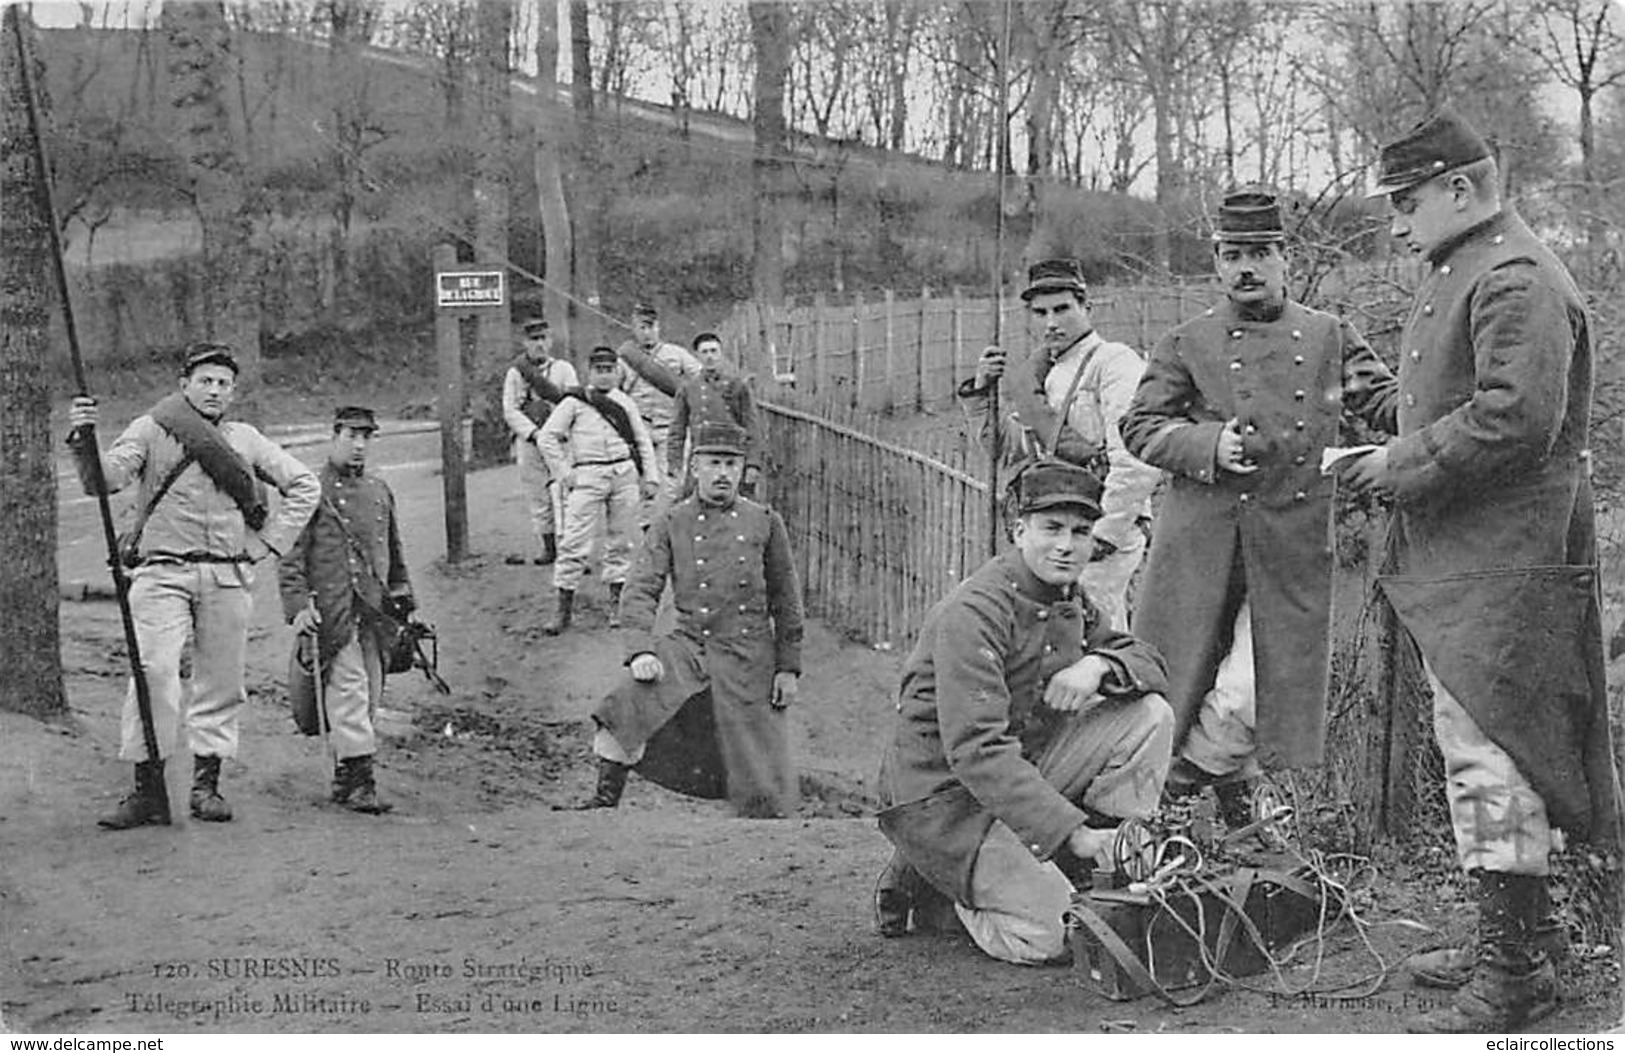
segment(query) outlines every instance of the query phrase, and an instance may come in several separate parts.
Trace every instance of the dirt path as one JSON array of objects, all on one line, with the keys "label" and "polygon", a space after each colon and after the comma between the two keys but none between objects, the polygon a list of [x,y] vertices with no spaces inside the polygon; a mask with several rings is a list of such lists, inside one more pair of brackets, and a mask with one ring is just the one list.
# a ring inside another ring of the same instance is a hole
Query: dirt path
[{"label": "dirt path", "polygon": [[[297,736],[282,708],[281,671],[287,640],[271,592],[260,583],[241,758],[227,766],[224,786],[239,816],[232,824],[102,833],[93,820],[121,794],[129,768],[114,758],[124,666],[112,604],[63,605],[72,723],[58,727],[0,713],[0,1009],[4,1027],[28,1031],[916,1031],[920,1030],[1391,1031],[1418,994],[1399,976],[1367,1001],[1323,1004],[1234,990],[1189,1011],[1108,1001],[1086,988],[1079,969],[1020,969],[988,961],[964,940],[882,940],[871,934],[870,887],[888,852],[868,813],[899,658],[844,642],[813,624],[795,742],[806,800],[800,817],[774,823],[732,819],[720,803],[688,801],[635,778],[622,808],[610,814],[552,811],[589,788],[585,715],[620,670],[601,591],[586,591],[581,632],[551,640],[538,631],[550,608],[546,570],[503,566],[500,555],[520,548],[523,515],[511,467],[470,477],[473,559],[451,570],[441,565],[439,478],[423,464],[386,471],[406,513],[406,544],[424,611],[444,637],[443,669],[455,692],[443,699],[418,676],[391,678],[380,761],[382,790],[398,807],[382,819],[354,815],[323,803],[327,766],[314,742]],[[1361,902],[1373,921],[1404,917],[1459,930],[1462,906],[1432,884],[1408,892],[1396,861]],[[64,579],[96,577],[95,547],[73,541],[92,510],[78,505],[64,510]],[[1347,933],[1330,938],[1320,982],[1347,982],[1373,967]],[[1565,1007],[1552,1030],[1594,1030],[1615,1017],[1609,991],[1594,992]],[[1375,944],[1391,959],[1427,938],[1401,925],[1374,929]],[[1286,979],[1308,983],[1314,955],[1305,953]],[[410,465],[422,458],[402,445],[388,459]]]}]

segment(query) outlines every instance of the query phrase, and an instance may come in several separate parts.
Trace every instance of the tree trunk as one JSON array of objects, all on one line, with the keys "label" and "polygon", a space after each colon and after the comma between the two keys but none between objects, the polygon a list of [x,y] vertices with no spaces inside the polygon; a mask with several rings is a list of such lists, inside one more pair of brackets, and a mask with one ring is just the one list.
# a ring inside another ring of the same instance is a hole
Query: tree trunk
[{"label": "tree trunk", "polygon": [[238,384],[237,414],[250,420],[255,416],[255,391],[261,375],[260,336],[260,254],[253,251],[254,226],[250,212],[239,135],[225,102],[230,70],[230,34],[221,1],[166,0],[159,20],[165,35],[172,105],[184,134],[191,197],[202,227],[202,330],[192,336],[231,345],[241,366]]},{"label": "tree trunk", "polygon": [[[509,254],[511,102],[511,78],[509,46],[513,16],[512,0],[479,0],[473,69],[478,131],[474,160],[473,223],[476,264],[505,270]],[[512,438],[501,413],[501,378],[513,354],[511,322],[507,310],[480,310],[474,362],[468,372],[473,389],[472,453],[475,466],[506,459]]]},{"label": "tree trunk", "polygon": [[576,116],[577,159],[567,184],[575,222],[572,265],[575,295],[586,298],[587,312],[572,305],[574,331],[585,350],[596,344],[613,342],[605,333],[601,317],[590,309],[600,306],[600,265],[599,248],[607,234],[607,203],[600,166],[592,69],[588,0],[569,0],[572,56],[572,107]]},{"label": "tree trunk", "polygon": [[361,0],[328,0],[329,38],[329,77],[334,89],[335,142],[331,151],[336,176],[331,209],[333,222],[329,253],[333,276],[333,297],[326,310],[330,321],[341,326],[357,315],[357,284],[351,252],[353,220],[361,188],[361,153],[365,146],[365,125],[367,117],[367,63],[360,58],[358,45],[367,43],[367,16]]},{"label": "tree trunk", "polygon": [[545,314],[551,322],[559,355],[572,358],[573,341],[569,317],[572,248],[573,242],[568,204],[563,183],[561,158],[568,141],[568,115],[563,112],[557,88],[559,37],[557,29],[559,0],[537,0],[539,30],[536,49],[539,114],[534,165],[545,244],[544,289]]},{"label": "tree trunk", "polygon": [[26,9],[16,4],[5,6],[0,31],[0,167],[0,371],[0,506],[7,510],[0,520],[0,596],[0,669],[0,709],[39,717],[66,712],[59,641],[57,547],[57,486],[50,425],[49,356],[49,313],[51,303],[48,212],[36,162],[37,144],[29,126],[17,49],[19,38],[25,34],[32,81],[43,83],[43,71],[35,61],[31,25],[20,25]]},{"label": "tree trunk", "polygon": [[758,0],[748,5],[756,61],[752,119],[755,143],[755,154],[752,168],[755,203],[753,230],[753,296],[759,304],[778,305],[784,303],[783,222],[780,206],[783,157],[786,150],[785,135],[784,92],[789,60],[789,19],[786,7],[780,3]]}]

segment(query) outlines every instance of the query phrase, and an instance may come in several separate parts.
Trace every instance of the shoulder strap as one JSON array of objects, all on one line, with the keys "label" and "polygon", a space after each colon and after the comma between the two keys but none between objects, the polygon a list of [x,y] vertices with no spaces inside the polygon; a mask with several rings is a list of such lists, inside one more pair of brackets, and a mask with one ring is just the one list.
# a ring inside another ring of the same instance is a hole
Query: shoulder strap
[{"label": "shoulder strap", "polygon": [[132,536],[139,537],[151,515],[181,474],[194,462],[194,457],[187,451],[165,475],[145,505],[138,513],[131,530]]},{"label": "shoulder strap", "polygon": [[1096,343],[1081,357],[1076,371],[1057,414],[1047,448],[1052,453],[1058,447],[1062,429],[1066,426],[1070,408],[1074,401],[1083,376],[1100,344]]}]

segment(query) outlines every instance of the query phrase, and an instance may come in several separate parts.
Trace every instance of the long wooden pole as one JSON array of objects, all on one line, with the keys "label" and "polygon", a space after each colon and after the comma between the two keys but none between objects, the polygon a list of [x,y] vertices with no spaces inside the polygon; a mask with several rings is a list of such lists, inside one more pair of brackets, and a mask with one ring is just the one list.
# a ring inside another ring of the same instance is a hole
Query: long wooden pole
[{"label": "long wooden pole", "polygon": [[[1009,163],[1008,64],[1011,45],[1011,0],[1004,0],[1002,38],[997,58],[998,93],[998,146],[995,159],[996,197],[996,234],[992,279],[993,321],[993,344],[1002,348],[1005,214],[1005,171]],[[994,382],[988,396],[989,432],[988,549],[990,556],[998,552],[1002,532],[1000,471],[1002,456],[1002,438],[1000,396],[1001,380]]]},{"label": "long wooden pole", "polygon": [[[75,432],[74,449],[86,466],[99,509],[103,535],[124,632],[145,748],[150,762],[161,760],[153,716],[150,689],[145,673],[128,595],[130,583],[118,553],[117,537],[94,425],[84,425]],[[34,155],[52,251],[53,269],[58,289],[78,397],[89,397],[88,387],[65,267],[50,167],[48,163],[30,54],[22,26],[23,14],[20,9],[10,13],[15,40],[19,72],[27,106],[28,123],[35,143]],[[167,786],[163,779],[152,780],[164,824],[171,820]]]}]

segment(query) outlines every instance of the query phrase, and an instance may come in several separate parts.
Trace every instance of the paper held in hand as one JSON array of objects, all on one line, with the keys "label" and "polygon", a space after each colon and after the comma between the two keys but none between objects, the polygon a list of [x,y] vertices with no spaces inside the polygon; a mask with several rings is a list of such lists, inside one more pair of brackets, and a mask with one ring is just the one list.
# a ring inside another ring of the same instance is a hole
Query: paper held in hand
[{"label": "paper held in hand", "polygon": [[1346,447],[1327,447],[1323,449],[1320,465],[1320,472],[1323,476],[1333,474],[1333,469],[1338,463],[1347,459],[1358,457],[1381,448],[1375,444],[1363,444]]}]

